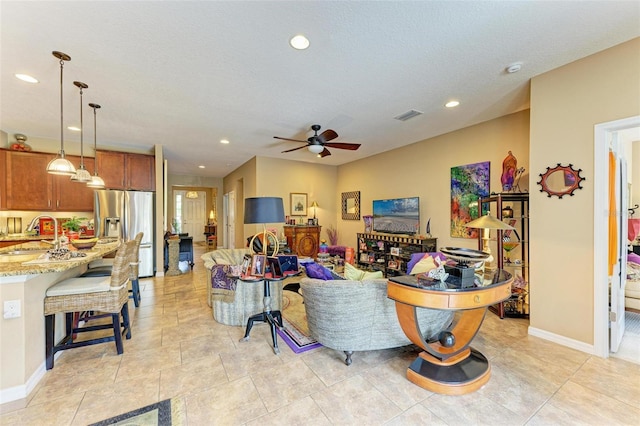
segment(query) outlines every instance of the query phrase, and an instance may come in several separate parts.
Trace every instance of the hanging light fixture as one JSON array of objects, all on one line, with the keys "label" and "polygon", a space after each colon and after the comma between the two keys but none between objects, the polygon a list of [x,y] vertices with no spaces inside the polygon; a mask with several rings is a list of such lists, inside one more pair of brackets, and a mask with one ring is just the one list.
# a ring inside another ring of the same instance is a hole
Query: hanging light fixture
[{"label": "hanging light fixture", "polygon": [[75,175],[76,170],[73,164],[65,158],[64,147],[64,131],[63,108],[63,69],[64,61],[69,61],[72,59],[67,54],[57,51],[53,51],[52,53],[54,57],[58,58],[60,62],[60,119],[61,127],[60,150],[57,156],[47,164],[47,172],[52,174],[65,175]]},{"label": "hanging light fixture", "polygon": [[93,188],[100,189],[105,187],[105,183],[103,179],[98,175],[97,160],[97,140],[96,111],[98,109],[102,107],[99,104],[89,103],[89,107],[93,108],[94,122],[94,174],[90,182],[87,183],[87,186]]},{"label": "hanging light fixture", "polygon": [[81,155],[80,164],[75,174],[71,176],[71,181],[76,182],[84,183],[89,182],[92,180],[91,174],[87,171],[84,164],[83,145],[83,89],[88,88],[88,85],[82,82],[74,81],[74,85],[80,89],[80,123]]}]

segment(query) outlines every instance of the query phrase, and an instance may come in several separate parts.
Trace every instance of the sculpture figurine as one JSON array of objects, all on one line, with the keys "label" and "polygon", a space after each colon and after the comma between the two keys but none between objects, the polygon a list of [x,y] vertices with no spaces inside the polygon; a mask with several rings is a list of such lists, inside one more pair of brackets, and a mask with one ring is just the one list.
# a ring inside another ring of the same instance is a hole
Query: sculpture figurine
[{"label": "sculpture figurine", "polygon": [[503,192],[510,192],[513,188],[516,175],[517,167],[517,159],[513,156],[511,151],[508,151],[508,156],[503,160],[501,180]]}]

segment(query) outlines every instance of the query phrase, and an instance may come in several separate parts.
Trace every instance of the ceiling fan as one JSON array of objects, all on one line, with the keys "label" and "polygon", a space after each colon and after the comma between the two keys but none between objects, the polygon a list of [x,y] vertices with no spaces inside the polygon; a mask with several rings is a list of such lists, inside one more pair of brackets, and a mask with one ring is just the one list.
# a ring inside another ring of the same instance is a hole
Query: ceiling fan
[{"label": "ceiling fan", "polygon": [[309,151],[321,157],[327,156],[332,154],[326,147],[350,150],[357,150],[360,146],[360,144],[352,143],[328,142],[338,137],[338,134],[333,130],[327,129],[320,134],[318,132],[322,126],[315,124],[310,127],[316,133],[307,139],[307,141],[286,138],[274,136],[275,139],[306,143],[307,145],[283,151],[285,153],[294,151],[308,147]]}]

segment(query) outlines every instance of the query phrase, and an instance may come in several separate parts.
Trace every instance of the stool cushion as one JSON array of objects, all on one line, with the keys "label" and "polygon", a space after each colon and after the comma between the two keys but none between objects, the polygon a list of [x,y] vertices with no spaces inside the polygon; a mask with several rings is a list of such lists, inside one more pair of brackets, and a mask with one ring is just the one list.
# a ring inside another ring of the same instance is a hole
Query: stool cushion
[{"label": "stool cushion", "polygon": [[102,267],[98,267],[90,269],[89,269],[84,273],[79,277],[100,277],[109,276],[111,275],[113,270],[112,266],[100,266]]},{"label": "stool cushion", "polygon": [[104,277],[79,277],[67,279],[58,283],[47,289],[46,296],[59,296],[92,293],[109,291],[111,278],[109,275]]},{"label": "stool cushion", "polygon": [[102,259],[97,259],[93,261],[88,264],[88,268],[91,269],[95,268],[108,266],[112,267],[114,262],[114,258],[100,258]]}]

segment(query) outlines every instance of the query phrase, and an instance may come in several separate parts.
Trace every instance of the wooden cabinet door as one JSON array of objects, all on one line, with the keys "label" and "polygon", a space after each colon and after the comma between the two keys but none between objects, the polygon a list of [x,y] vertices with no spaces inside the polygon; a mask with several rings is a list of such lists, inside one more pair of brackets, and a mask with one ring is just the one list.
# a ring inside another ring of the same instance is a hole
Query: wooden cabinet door
[{"label": "wooden cabinet door", "polygon": [[98,175],[104,180],[106,189],[118,189],[122,190],[127,189],[126,184],[126,166],[125,161],[126,155],[125,153],[109,151],[96,151],[96,157],[97,161]]},{"label": "wooden cabinet door", "polygon": [[54,158],[54,155],[37,153],[6,151],[6,208],[12,210],[36,210],[47,211],[54,208],[53,185],[52,175],[46,172],[46,168],[50,160]]},{"label": "wooden cabinet door", "polygon": [[6,151],[4,150],[0,150],[0,169],[6,171],[0,174],[0,210],[6,210],[6,186],[7,176]]},{"label": "wooden cabinet door", "polygon": [[128,189],[135,190],[155,191],[155,176],[154,172],[155,168],[155,157],[153,156],[140,154],[127,154],[127,171]]},{"label": "wooden cabinet door", "polygon": [[[75,182],[71,181],[69,176],[65,176],[53,175],[55,199],[55,205],[52,207],[59,211],[93,211],[94,207],[94,189],[87,187],[86,183]],[[77,169],[80,164],[80,157],[71,156],[67,156]],[[85,157],[85,167],[93,176],[93,158],[89,163]]]}]

